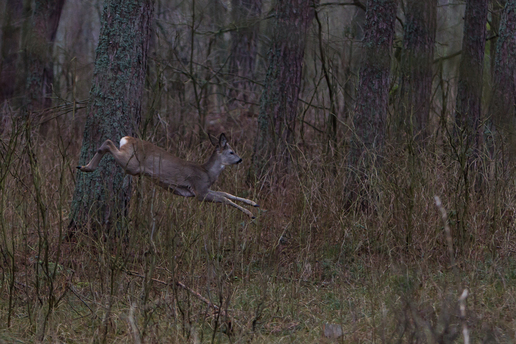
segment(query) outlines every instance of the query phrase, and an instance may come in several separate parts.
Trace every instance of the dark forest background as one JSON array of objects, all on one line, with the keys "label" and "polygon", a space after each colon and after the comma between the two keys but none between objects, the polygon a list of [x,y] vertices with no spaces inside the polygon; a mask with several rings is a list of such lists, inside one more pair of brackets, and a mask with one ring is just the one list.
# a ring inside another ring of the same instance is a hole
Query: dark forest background
[{"label": "dark forest background", "polygon": [[[335,1],[307,0],[0,0],[0,341],[11,342],[226,342],[374,342],[391,343],[512,342],[516,335],[514,323],[516,266],[515,251],[516,186],[515,181],[516,0],[363,0]],[[224,133],[244,163],[226,169],[214,188],[259,202],[255,221],[230,207],[174,196],[142,177],[127,177],[110,156],[103,159],[97,173],[77,173],[74,166],[86,164],[106,138],[116,143],[127,134],[147,140],[186,160],[204,162],[213,151],[209,136]]]}]

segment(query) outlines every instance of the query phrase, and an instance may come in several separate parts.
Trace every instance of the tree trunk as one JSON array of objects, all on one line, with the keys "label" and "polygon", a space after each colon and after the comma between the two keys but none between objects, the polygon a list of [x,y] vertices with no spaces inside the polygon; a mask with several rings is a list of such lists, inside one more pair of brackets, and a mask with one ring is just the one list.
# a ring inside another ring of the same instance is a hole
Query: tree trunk
[{"label": "tree trunk", "polygon": [[250,81],[253,80],[254,70],[257,53],[257,49],[259,26],[258,20],[261,12],[262,0],[232,0],[232,20],[235,27],[231,34],[232,45],[229,66],[230,80],[232,80],[231,87],[229,93],[230,101],[237,100],[248,102],[253,101],[248,97],[254,92],[254,84]]},{"label": "tree trunk", "polygon": [[471,148],[474,153],[479,146],[480,135],[479,130],[479,126],[481,115],[481,105],[484,55],[486,36],[486,24],[487,18],[488,0],[468,0],[466,4],[462,50],[459,72],[459,76],[455,117],[455,139],[457,140],[458,150],[468,155]]},{"label": "tree trunk", "polygon": [[271,47],[268,54],[268,68],[263,92],[260,101],[260,110],[258,120],[258,131],[254,149],[253,162],[255,172],[258,176],[263,174],[267,168],[273,165],[284,171],[289,164],[291,159],[290,146],[294,143],[295,125],[297,113],[298,96],[300,89],[307,31],[314,17],[314,0],[278,0],[276,7],[276,18]]},{"label": "tree trunk", "polygon": [[429,135],[428,126],[432,88],[432,69],[436,32],[436,24],[437,0],[409,0],[407,4],[406,18],[404,28],[403,47],[400,66],[401,71],[400,84],[400,95],[397,115],[400,123],[399,129],[404,129],[412,137],[416,137],[419,142],[424,142]]},{"label": "tree trunk", "polygon": [[65,0],[36,0],[33,5],[32,14],[32,18],[27,18],[26,31],[23,38],[24,61],[26,76],[26,95],[23,106],[26,113],[29,117],[32,113],[37,113],[37,118],[39,124],[43,123],[43,133],[45,136],[48,126],[45,122],[44,111],[48,111],[52,105],[53,63],[53,46],[62,11]]},{"label": "tree trunk", "polygon": [[491,122],[495,124],[495,130],[501,129],[515,133],[515,122],[516,86],[515,82],[516,72],[516,0],[508,0],[502,15],[499,33],[499,37],[497,41],[494,70],[494,79],[492,93],[489,108],[489,114]]},{"label": "tree trunk", "polygon": [[486,29],[488,0],[467,0],[466,4],[461,59],[459,67],[459,75],[455,115],[455,120],[453,149],[460,169],[460,176],[455,193],[456,199],[456,233],[454,233],[459,243],[459,249],[462,250],[471,237],[468,233],[468,225],[467,220],[469,216],[471,188],[472,184],[479,191],[483,180],[477,175],[471,175],[474,166],[481,161],[477,159],[481,137],[480,126],[484,55],[486,36]]},{"label": "tree trunk", "polygon": [[506,0],[490,0],[490,10],[491,16],[490,29],[488,35],[490,39],[489,49],[490,61],[490,68],[491,78],[494,78],[495,60],[496,50],[500,26],[500,21],[503,10],[505,8]]},{"label": "tree trunk", "polygon": [[367,166],[377,160],[377,154],[381,153],[385,139],[385,123],[387,114],[390,74],[391,52],[394,33],[394,23],[396,16],[396,0],[369,0],[367,5],[365,35],[363,43],[365,51],[364,61],[359,73],[359,81],[354,119],[354,135],[351,141],[350,154],[350,164],[353,169],[358,168],[360,164]]},{"label": "tree trunk", "polygon": [[[87,164],[103,141],[109,139],[118,142],[123,136],[132,136],[138,132],[138,126],[140,122],[142,101],[154,2],[150,0],[106,0],[102,17],[102,26],[97,49],[93,81],[88,107],[88,111],[79,163],[81,165]],[[130,192],[130,183],[124,183],[124,173],[115,163],[111,156],[105,156],[96,172],[89,174],[78,172],[75,191],[71,208],[71,217],[70,230],[81,230],[89,226],[95,230],[108,229],[123,219]]]},{"label": "tree trunk", "polygon": [[385,139],[385,125],[388,107],[391,54],[397,5],[395,0],[369,0],[367,4],[365,34],[363,42],[364,48],[364,60],[360,69],[355,114],[353,119],[354,131],[350,144],[348,163],[349,170],[347,185],[345,192],[346,202],[353,203],[358,200],[362,206],[367,207],[367,200],[363,198],[368,192],[369,179],[374,172],[370,170],[379,166]]},{"label": "tree trunk", "polygon": [[21,36],[21,30],[23,18],[23,0],[7,0],[4,15],[2,29],[1,57],[0,64],[0,104],[9,99],[15,94],[19,94],[18,90],[20,82],[17,82],[17,66],[20,48]]}]

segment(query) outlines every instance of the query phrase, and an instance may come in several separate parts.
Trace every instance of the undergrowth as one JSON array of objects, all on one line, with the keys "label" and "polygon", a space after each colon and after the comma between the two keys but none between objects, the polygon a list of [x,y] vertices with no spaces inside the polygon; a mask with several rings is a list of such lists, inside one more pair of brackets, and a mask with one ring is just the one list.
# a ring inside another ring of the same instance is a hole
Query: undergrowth
[{"label": "undergrowth", "polygon": [[[395,145],[385,147],[383,169],[368,171],[362,196],[368,199],[368,208],[346,203],[347,167],[345,157],[330,157],[317,143],[297,152],[289,173],[273,181],[268,176],[251,184],[248,174],[253,142],[242,135],[232,141],[245,163],[226,169],[214,188],[258,201],[261,207],[254,222],[232,208],[174,196],[144,178],[132,177],[133,192],[127,220],[102,234],[85,229],[69,236],[67,216],[76,178],[82,177],[74,171],[80,145],[68,132],[42,141],[28,127],[4,133],[1,139],[0,196],[0,294],[0,341],[180,343],[189,342],[269,343],[274,342],[328,342],[437,343],[463,342],[466,328],[473,342],[512,342],[515,332],[516,262],[514,258],[514,227],[515,196],[512,169],[498,161],[490,161],[487,154],[479,156],[480,166],[466,175],[446,143],[430,143],[426,149]],[[210,154],[210,143],[188,147],[182,138],[161,145],[187,160],[202,161]],[[466,288],[469,293],[462,316],[458,299]],[[443,219],[434,197],[441,198],[447,219]],[[327,328],[336,328],[341,336],[324,335]]]}]

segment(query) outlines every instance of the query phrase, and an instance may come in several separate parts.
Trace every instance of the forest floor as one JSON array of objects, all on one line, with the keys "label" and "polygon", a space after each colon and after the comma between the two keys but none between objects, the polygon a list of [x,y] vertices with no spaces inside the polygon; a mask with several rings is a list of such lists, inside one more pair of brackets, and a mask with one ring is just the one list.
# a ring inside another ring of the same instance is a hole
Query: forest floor
[{"label": "forest floor", "polygon": [[[46,320],[45,342],[59,343],[134,342],[165,343],[200,342],[233,343],[251,342],[256,343],[327,343],[334,342],[351,343],[392,342],[435,343],[464,342],[463,325],[467,326],[472,342],[495,343],[513,343],[516,326],[514,316],[516,289],[516,264],[504,262],[464,262],[460,271],[460,289],[456,282],[456,276],[444,267],[428,268],[359,261],[343,266],[327,263],[323,268],[332,272],[322,280],[310,274],[311,267],[300,263],[298,267],[306,277],[291,279],[286,272],[257,268],[250,272],[251,278],[194,272],[183,282],[152,278],[145,288],[145,270],[117,272],[113,284],[117,290],[109,291],[110,286],[73,275],[71,271],[61,270],[62,278],[56,278],[54,289],[58,301]],[[39,300],[29,301],[35,288],[16,281],[16,305],[12,309],[11,326],[0,331],[0,341],[21,343],[37,341],[38,331],[48,310],[44,294],[40,296],[44,306],[39,306]],[[458,301],[462,287],[470,291],[466,303],[466,317],[461,320]],[[4,297],[0,304],[2,320],[7,320],[8,298]],[[167,269],[157,265],[155,271]]]},{"label": "forest floor", "polygon": [[[2,278],[0,282],[0,342],[99,343],[207,343],[331,343],[393,343],[464,343],[466,328],[471,342],[512,343],[516,337],[516,270],[514,228],[516,194],[509,174],[494,178],[488,189],[462,188],[460,168],[452,159],[420,154],[419,166],[406,153],[387,152],[383,172],[370,181],[377,192],[369,197],[366,210],[349,210],[342,205],[346,171],[342,164],[328,163],[322,155],[301,155],[291,172],[279,180],[266,179],[250,184],[247,175],[252,149],[248,141],[235,139],[234,148],[241,154],[245,164],[227,168],[214,188],[258,201],[260,209],[250,209],[258,218],[250,220],[235,208],[174,196],[144,178],[133,177],[133,191],[127,220],[102,234],[86,228],[69,236],[68,213],[76,179],[85,176],[74,173],[79,145],[67,146],[61,141],[40,149],[14,146],[3,140],[4,163],[0,171],[0,245]],[[167,149],[189,160],[203,161],[211,149],[207,142],[195,150],[173,145]],[[436,194],[444,200],[446,222],[435,202]],[[465,289],[468,293],[462,314],[459,299]]]}]

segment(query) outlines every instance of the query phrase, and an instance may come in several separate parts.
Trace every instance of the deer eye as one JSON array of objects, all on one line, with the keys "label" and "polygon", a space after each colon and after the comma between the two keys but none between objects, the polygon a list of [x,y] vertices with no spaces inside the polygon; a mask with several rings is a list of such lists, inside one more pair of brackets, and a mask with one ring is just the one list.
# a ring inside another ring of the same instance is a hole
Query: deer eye
[{"label": "deer eye", "polygon": [[230,154],[233,155],[235,153],[231,151],[230,150]]}]

